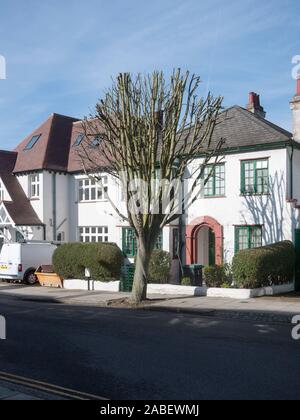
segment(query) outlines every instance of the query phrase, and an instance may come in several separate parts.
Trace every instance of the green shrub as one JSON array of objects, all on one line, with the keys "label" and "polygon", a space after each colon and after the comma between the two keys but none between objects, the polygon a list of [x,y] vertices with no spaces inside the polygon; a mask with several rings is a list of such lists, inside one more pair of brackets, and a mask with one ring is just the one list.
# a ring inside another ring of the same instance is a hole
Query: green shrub
[{"label": "green shrub", "polygon": [[121,251],[116,244],[108,243],[71,243],[59,246],[53,256],[53,265],[56,273],[66,279],[85,279],[85,268],[89,268],[91,272],[91,279],[98,281],[109,281],[113,279],[119,279],[121,275],[121,271],[123,263],[123,256]]},{"label": "green shrub", "polygon": [[257,288],[283,284],[292,282],[294,277],[295,261],[295,250],[293,244],[289,240],[260,248],[241,251],[233,258],[233,274],[235,283],[242,288]]},{"label": "green shrub", "polygon": [[181,285],[184,286],[192,286],[192,282],[190,278],[188,277],[184,277],[181,282]]},{"label": "green shrub", "polygon": [[219,288],[225,286],[230,287],[232,282],[230,276],[229,266],[227,265],[218,265],[220,266],[214,265],[216,266],[209,266],[204,268],[204,277],[206,286],[210,288],[210,287],[214,287]]},{"label": "green shrub", "polygon": [[170,278],[171,264],[171,258],[169,253],[161,250],[154,250],[151,257],[149,268],[149,283],[156,284],[164,284],[168,283]]}]

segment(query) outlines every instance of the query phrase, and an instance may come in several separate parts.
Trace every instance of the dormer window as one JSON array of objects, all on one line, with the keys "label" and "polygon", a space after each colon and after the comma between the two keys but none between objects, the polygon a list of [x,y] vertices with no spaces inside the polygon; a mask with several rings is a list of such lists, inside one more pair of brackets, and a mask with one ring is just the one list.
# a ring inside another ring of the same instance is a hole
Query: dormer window
[{"label": "dormer window", "polygon": [[24,149],[24,151],[27,151],[32,149],[38,141],[40,139],[41,135],[40,133],[39,135],[37,135],[33,136],[31,140],[28,143]]},{"label": "dormer window", "polygon": [[100,145],[102,141],[102,139],[100,135],[98,135],[92,140],[91,145],[92,147],[96,147],[100,146]]}]

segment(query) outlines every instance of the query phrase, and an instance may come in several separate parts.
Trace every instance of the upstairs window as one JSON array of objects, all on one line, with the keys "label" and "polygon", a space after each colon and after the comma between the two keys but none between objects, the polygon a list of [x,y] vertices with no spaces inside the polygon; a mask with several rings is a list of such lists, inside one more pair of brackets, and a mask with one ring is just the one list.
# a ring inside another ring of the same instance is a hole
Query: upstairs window
[{"label": "upstairs window", "polygon": [[219,164],[217,165],[209,165],[205,167],[204,174],[204,180],[208,180],[204,188],[204,197],[221,197],[225,196],[225,164]]},{"label": "upstairs window", "polygon": [[40,198],[40,176],[39,174],[29,175],[29,198],[31,199],[35,199]]},{"label": "upstairs window", "polygon": [[33,136],[31,140],[29,141],[24,149],[24,151],[27,151],[32,149],[38,141],[40,139],[41,135],[40,133],[39,135],[37,135]]},{"label": "upstairs window", "polygon": [[248,249],[258,248],[262,246],[262,227],[260,226],[238,226],[237,228],[236,226],[235,239],[236,240],[235,251],[237,252]]},{"label": "upstairs window", "polygon": [[105,200],[105,192],[107,192],[108,179],[107,175],[102,178],[103,189],[102,187],[97,180],[91,178],[80,180],[79,181],[79,202],[92,202],[101,201]]},{"label": "upstairs window", "polygon": [[259,159],[261,160],[242,161],[242,178],[241,193],[244,195],[253,195],[257,194],[261,195],[269,193],[269,159]]}]

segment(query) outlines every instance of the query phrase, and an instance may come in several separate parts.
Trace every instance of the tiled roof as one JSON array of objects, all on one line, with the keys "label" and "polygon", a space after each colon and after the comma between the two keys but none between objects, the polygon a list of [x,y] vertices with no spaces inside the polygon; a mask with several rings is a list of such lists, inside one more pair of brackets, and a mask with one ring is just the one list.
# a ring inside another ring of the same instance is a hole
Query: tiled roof
[{"label": "tiled roof", "polygon": [[[74,118],[53,114],[37,129],[27,137],[16,149],[18,156],[14,172],[17,173],[44,169],[71,172],[79,172],[83,170],[83,166],[78,154],[80,147],[73,147],[79,134],[83,132],[82,127],[82,122]],[[239,106],[234,106],[221,113],[219,119],[219,123],[216,127],[213,135],[211,149],[218,143],[221,138],[226,139],[223,149],[240,148],[247,146],[253,146],[286,142],[292,138],[292,134],[276,125],[254,114]],[[24,151],[24,149],[33,136],[41,134],[41,137],[31,150]]]},{"label": "tiled roof", "polygon": [[20,184],[17,179],[13,174],[13,172],[17,158],[17,153],[15,152],[0,151],[0,176],[9,194],[13,201],[5,201],[4,204],[9,214],[16,225],[33,226],[40,226],[42,223],[31,205],[31,204]]},{"label": "tiled roof", "polygon": [[246,146],[253,146],[265,144],[270,144],[287,141],[292,139],[292,134],[276,125],[254,114],[239,106],[235,106],[223,111],[219,118],[220,122],[216,127],[213,135],[211,147],[216,146],[220,139],[223,138],[227,141],[222,148],[238,148]]},{"label": "tiled roof", "polygon": [[[90,133],[91,137],[87,139],[85,136],[80,146],[75,145],[77,139],[79,135],[85,133],[81,122],[74,123],[72,132],[71,143],[68,166],[68,172],[74,173],[83,171],[83,165],[79,153],[84,155],[83,150],[85,149],[89,154],[91,162],[85,160],[86,170],[92,171],[95,167],[98,168],[99,166],[104,167],[108,165],[108,163],[101,152],[101,147],[91,147],[90,144],[95,136],[101,132],[101,127],[100,129],[99,124],[96,120],[91,129]],[[96,161],[97,165],[93,165]]]},{"label": "tiled roof", "polygon": [[[18,154],[16,165],[14,169],[15,173],[25,172],[44,169],[60,171],[67,171],[71,136],[73,124],[77,119],[56,114],[53,114],[39,127],[32,133],[23,140],[15,150]],[[24,150],[28,143],[34,135],[41,135],[41,136],[35,145],[29,150]]]}]

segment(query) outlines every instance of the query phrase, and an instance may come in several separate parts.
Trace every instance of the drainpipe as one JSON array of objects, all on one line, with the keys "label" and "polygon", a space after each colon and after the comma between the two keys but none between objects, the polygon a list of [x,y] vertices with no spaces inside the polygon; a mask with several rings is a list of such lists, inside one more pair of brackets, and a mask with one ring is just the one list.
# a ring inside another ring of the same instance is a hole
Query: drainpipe
[{"label": "drainpipe", "polygon": [[53,241],[56,241],[56,235],[57,217],[57,211],[56,192],[56,173],[53,173],[52,176],[52,206],[53,212],[52,210],[53,226]]},{"label": "drainpipe", "polygon": [[[183,240],[183,234],[185,234],[184,227],[185,229],[184,221],[185,213],[185,204],[186,203],[182,202],[182,213],[179,218],[179,261],[180,265],[181,279],[184,275],[183,263],[184,255],[184,250],[185,240]],[[184,180],[181,180],[182,184],[182,200],[184,196],[185,198],[185,185]]]},{"label": "drainpipe", "polygon": [[294,154],[294,147],[292,144],[290,149],[288,149],[288,150],[290,161],[290,200],[293,200],[294,196],[293,180],[294,176],[293,177],[294,172],[293,168]]}]

